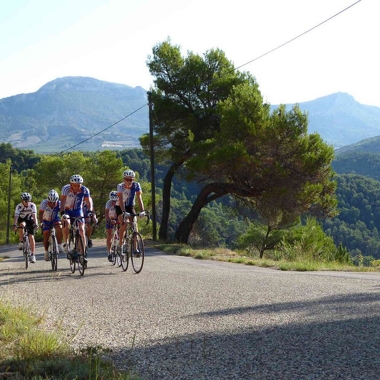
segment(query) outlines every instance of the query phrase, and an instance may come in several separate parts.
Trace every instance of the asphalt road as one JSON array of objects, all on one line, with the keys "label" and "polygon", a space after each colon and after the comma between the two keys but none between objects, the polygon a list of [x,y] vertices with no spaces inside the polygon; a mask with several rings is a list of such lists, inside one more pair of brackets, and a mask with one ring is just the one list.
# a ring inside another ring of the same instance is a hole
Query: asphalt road
[{"label": "asphalt road", "polygon": [[68,260],[59,258],[57,272],[52,272],[49,263],[43,261],[42,247],[38,245],[37,262],[26,271],[21,253],[15,246],[0,246],[0,255],[10,256],[0,264],[0,297],[17,305],[24,305],[45,316],[47,329],[55,330],[68,337],[73,347],[99,346],[111,350],[109,356],[121,370],[133,368],[145,379],[380,379],[380,273],[302,272],[286,272],[237,264],[201,260],[165,254],[153,248],[148,248],[143,272],[134,275],[130,267],[126,273],[107,262],[103,241],[96,241],[90,252],[88,268],[83,276],[70,272]]}]

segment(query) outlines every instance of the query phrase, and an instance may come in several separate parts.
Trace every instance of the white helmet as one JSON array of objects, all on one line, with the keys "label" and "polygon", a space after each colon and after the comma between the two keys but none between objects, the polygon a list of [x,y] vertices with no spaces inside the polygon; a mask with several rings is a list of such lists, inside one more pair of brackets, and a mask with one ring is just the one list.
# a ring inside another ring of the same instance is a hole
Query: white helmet
[{"label": "white helmet", "polygon": [[82,176],[78,175],[79,174],[75,174],[70,177],[70,183],[77,183],[81,184],[83,183],[83,179]]},{"label": "white helmet", "polygon": [[31,194],[30,194],[26,192],[25,192],[21,194],[20,198],[25,201],[29,201],[29,203],[32,199],[32,198]]},{"label": "white helmet", "polygon": [[135,172],[129,169],[127,170],[125,170],[123,174],[123,177],[130,177],[135,178]]},{"label": "white helmet", "polygon": [[109,194],[109,199],[112,201],[117,201],[118,199],[117,191],[111,191]]},{"label": "white helmet", "polygon": [[53,203],[58,201],[59,200],[59,196],[57,192],[55,192],[57,191],[53,189],[49,191],[48,196],[47,198],[49,202],[53,202]]}]

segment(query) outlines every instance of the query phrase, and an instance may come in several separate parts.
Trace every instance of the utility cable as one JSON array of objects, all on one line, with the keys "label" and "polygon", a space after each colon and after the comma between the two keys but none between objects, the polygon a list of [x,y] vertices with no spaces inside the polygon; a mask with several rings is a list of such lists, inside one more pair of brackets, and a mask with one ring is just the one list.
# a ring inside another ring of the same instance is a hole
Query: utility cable
[{"label": "utility cable", "polygon": [[325,20],[321,22],[313,27],[302,33],[282,44],[257,57],[254,59],[247,62],[246,63],[235,68],[235,70],[237,70],[244,66],[245,66],[265,56],[273,52],[290,43],[299,38],[315,29],[339,15],[344,12],[358,3],[362,1],[360,0],[359,0],[354,3]]},{"label": "utility cable", "polygon": [[[362,1],[359,0],[354,3],[343,9],[332,16],[316,25],[302,33],[280,45],[253,59],[237,67],[235,67],[233,71],[237,70],[277,50],[292,42],[308,33],[322,25],[341,14],[360,2]],[[60,154],[64,153],[80,145],[109,129],[127,118],[137,112],[144,107],[148,105],[147,103],[142,106],[126,116],[104,129],[100,131],[86,139],[64,150],[59,153]]]},{"label": "utility cable", "polygon": [[137,112],[144,107],[147,106],[147,103],[146,103],[140,107],[132,112],[121,119],[112,124],[106,128],[100,131],[84,140],[74,145],[67,149],[60,152],[59,154],[62,154],[82,144],[100,134],[114,126],[132,115]]}]

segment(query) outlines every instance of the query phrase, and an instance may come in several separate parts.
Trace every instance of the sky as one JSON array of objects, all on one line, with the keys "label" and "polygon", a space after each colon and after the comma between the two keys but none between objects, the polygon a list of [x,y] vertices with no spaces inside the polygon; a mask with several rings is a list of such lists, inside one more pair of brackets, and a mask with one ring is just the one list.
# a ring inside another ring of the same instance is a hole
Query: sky
[{"label": "sky", "polygon": [[218,48],[224,51],[228,59],[241,71],[250,72],[256,79],[265,102],[273,104],[300,103],[338,92],[351,94],[360,103],[380,107],[380,55],[378,45],[380,0],[259,0],[115,0],[0,0],[0,99],[23,93],[33,93],[49,81],[66,76],[84,76],[135,87],[140,86],[147,90],[154,84],[146,64],[154,46],[170,38],[172,44],[180,45],[183,57],[190,51],[202,55],[208,50]]}]

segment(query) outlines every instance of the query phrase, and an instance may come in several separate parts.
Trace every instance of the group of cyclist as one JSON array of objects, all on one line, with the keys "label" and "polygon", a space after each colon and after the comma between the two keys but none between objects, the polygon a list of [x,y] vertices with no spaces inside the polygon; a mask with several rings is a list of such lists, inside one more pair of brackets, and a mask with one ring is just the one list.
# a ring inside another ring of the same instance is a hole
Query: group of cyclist
[{"label": "group of cyclist", "polygon": [[[68,254],[68,245],[69,229],[73,219],[79,218],[79,231],[82,239],[87,238],[87,244],[90,249],[92,245],[91,238],[93,227],[97,225],[97,221],[90,190],[84,185],[82,175],[75,174],[70,177],[70,182],[62,187],[60,196],[55,189],[50,190],[46,199],[41,202],[37,217],[37,206],[32,201],[32,196],[27,192],[21,193],[21,202],[16,206],[14,218],[14,230],[19,230],[19,250],[23,250],[23,227],[28,228],[31,251],[30,262],[36,263],[34,234],[38,227],[38,216],[41,221],[41,227],[43,235],[44,257],[45,261],[49,260],[48,247],[51,228],[55,227],[59,251]],[[135,199],[137,198],[141,215],[145,214],[140,183],[135,182],[135,172],[128,169],[123,172],[123,182],[117,185],[117,190],[109,192],[109,199],[106,203],[105,208],[106,232],[106,240],[108,260],[113,261],[110,252],[113,226],[118,222],[120,226],[120,246],[126,227],[124,220],[125,213],[135,213]],[[87,265],[87,257],[85,259]]]}]

